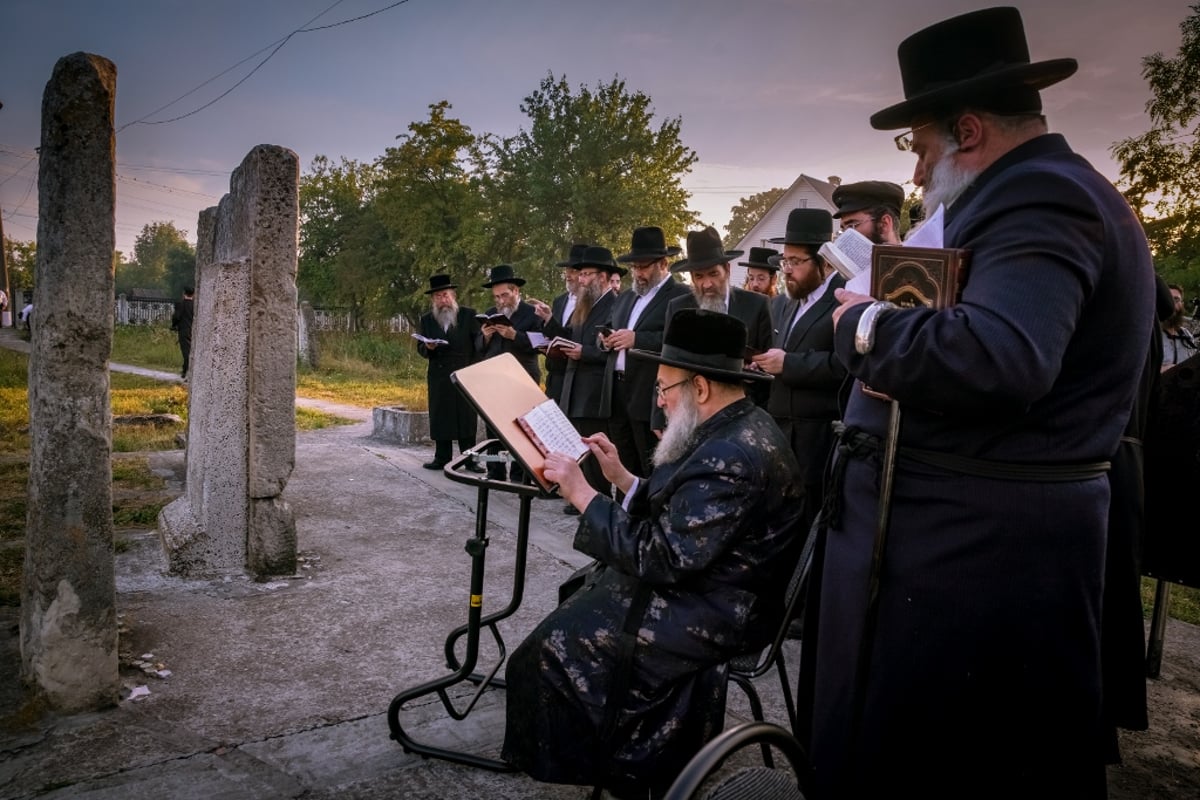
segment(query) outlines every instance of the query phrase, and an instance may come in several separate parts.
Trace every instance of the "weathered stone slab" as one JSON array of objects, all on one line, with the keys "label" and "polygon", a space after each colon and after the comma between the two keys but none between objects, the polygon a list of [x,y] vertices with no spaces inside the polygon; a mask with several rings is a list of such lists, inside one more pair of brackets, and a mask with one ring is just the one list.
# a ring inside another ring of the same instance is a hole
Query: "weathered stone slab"
[{"label": "weathered stone slab", "polygon": [[29,370],[30,457],[25,565],[21,615],[21,647],[24,676],[59,710],[73,712],[115,704],[119,690],[113,554],[111,467],[111,415],[108,372],[114,309],[112,258],[115,242],[115,145],[113,123],[116,75],[114,64],[99,56],[79,52],[58,60],[44,94],[39,169],[38,274],[34,298],[39,320],[32,333]]},{"label": "weathered stone slab", "polygon": [[373,436],[383,441],[401,444],[420,444],[430,442],[428,412],[412,412],[401,406],[389,406],[387,407],[376,407],[372,410]]}]

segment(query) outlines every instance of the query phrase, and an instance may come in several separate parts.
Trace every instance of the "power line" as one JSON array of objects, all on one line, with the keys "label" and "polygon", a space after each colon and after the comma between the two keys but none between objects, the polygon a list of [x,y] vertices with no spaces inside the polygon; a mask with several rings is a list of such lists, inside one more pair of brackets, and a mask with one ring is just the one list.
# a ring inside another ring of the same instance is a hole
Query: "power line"
[{"label": "power line", "polygon": [[[409,2],[409,0],[400,0],[376,11],[327,25],[310,28],[306,27],[345,1],[337,0],[332,5],[281,39],[259,50],[177,98],[140,118],[129,122],[117,129],[117,134],[135,124],[154,125],[166,124],[189,117],[213,105],[234,91],[251,77],[269,61],[297,34],[325,30],[365,19]],[[219,78],[268,49],[270,53],[242,78],[212,100],[186,113],[164,120],[148,121],[148,118],[180,101],[206,85]]]}]

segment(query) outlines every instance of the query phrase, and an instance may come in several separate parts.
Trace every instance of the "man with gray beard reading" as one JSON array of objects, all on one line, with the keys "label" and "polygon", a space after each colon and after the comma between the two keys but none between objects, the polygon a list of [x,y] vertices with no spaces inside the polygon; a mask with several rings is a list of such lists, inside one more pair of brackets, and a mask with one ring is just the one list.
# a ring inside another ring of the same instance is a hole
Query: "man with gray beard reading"
[{"label": "man with gray beard reading", "polygon": [[670,320],[660,353],[633,349],[629,354],[658,363],[657,399],[668,415],[650,477],[642,479],[622,465],[616,448],[604,433],[584,438],[605,476],[624,493],[623,503],[616,502],[589,486],[576,460],[554,452],[547,457],[545,475],[582,514],[573,547],[598,559],[588,583],[552,612],[513,653],[507,665],[507,721],[503,757],[539,781],[606,786],[616,797],[660,796],[690,758],[724,726],[725,663],[735,655],[759,650],[781,623],[784,594],[804,540],[798,527],[802,505],[795,458],[774,421],[745,396],[746,381],[769,381],[764,374],[744,370],[745,326],[729,315],[686,309]]},{"label": "man with gray beard reading", "polygon": [[[432,309],[420,318],[419,338],[415,335],[418,353],[427,360],[427,379],[430,437],[436,442],[433,461],[423,464],[424,468],[434,470],[443,468],[451,459],[453,439],[458,441],[460,453],[475,445],[477,426],[477,413],[451,380],[451,373],[475,361],[474,340],[478,332],[474,309],[458,306],[456,298],[456,287],[449,275],[440,274],[430,277],[430,288],[424,293],[431,296]],[[483,471],[472,462],[466,466],[472,471]]]}]

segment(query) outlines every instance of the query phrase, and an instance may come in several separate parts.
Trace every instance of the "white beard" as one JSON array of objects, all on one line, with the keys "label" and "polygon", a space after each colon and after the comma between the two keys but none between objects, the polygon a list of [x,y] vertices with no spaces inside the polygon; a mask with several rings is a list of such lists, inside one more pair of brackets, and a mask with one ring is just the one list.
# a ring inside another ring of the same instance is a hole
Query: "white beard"
[{"label": "white beard", "polygon": [[440,307],[433,310],[433,317],[443,331],[448,332],[456,323],[459,307],[455,301],[449,306]]},{"label": "white beard", "polygon": [[655,467],[677,461],[684,456],[693,445],[695,431],[699,424],[700,409],[694,392],[690,384],[678,387],[681,394],[673,414],[668,417],[666,428],[652,455],[652,462]]},{"label": "white beard", "polygon": [[727,307],[723,296],[696,295],[697,306],[702,310],[716,312],[724,314],[727,313]]},{"label": "white beard", "polygon": [[941,204],[948,208],[970,187],[980,172],[956,165],[951,157],[958,149],[957,143],[949,138],[949,144],[931,171],[928,180],[922,190],[922,205],[927,217],[931,215]]},{"label": "white beard", "polygon": [[506,316],[511,318],[517,309],[519,304],[519,300],[509,305],[503,305],[497,304],[496,308],[498,312],[503,314]]}]

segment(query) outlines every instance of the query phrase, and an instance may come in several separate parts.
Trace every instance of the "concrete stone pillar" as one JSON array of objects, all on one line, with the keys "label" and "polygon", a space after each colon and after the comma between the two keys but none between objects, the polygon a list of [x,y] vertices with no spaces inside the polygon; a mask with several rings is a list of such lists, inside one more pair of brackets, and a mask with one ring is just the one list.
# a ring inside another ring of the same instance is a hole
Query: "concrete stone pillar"
[{"label": "concrete stone pillar", "polygon": [[296,541],[293,515],[282,495],[295,463],[296,289],[299,161],[295,153],[279,146],[261,145],[253,149],[231,176],[231,190],[216,207],[202,211],[198,225],[196,311],[192,342],[186,487],[184,494],[161,511],[158,528],[172,572],[195,577],[249,571],[257,575],[290,574],[296,570]]},{"label": "concrete stone pillar", "polygon": [[33,332],[29,365],[30,460],[26,541],[20,632],[23,675],[58,710],[68,712],[91,710],[116,703],[119,691],[111,487],[111,417],[108,364],[111,350],[114,311],[112,261],[115,244],[115,142],[113,120],[117,69],[110,61],[95,55],[76,53],[58,60],[43,97],[39,177],[38,265],[34,299],[38,320]]}]

